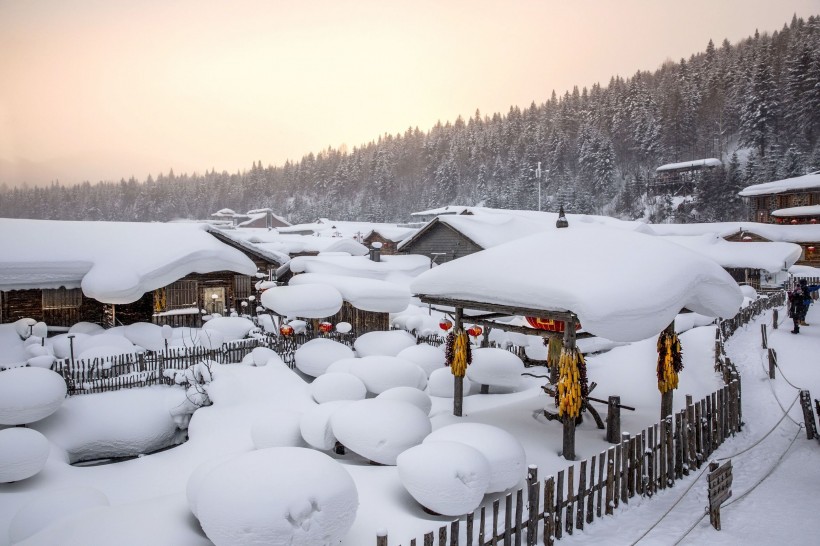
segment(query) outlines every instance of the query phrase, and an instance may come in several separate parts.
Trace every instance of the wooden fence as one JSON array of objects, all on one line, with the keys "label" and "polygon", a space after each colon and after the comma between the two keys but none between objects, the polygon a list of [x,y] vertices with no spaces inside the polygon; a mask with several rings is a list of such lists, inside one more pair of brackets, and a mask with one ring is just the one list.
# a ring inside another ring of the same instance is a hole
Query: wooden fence
[{"label": "wooden fence", "polygon": [[[633,436],[623,433],[620,443],[588,459],[575,464],[540,482],[536,466],[530,466],[525,487],[492,500],[464,518],[447,523],[417,539],[412,539],[409,546],[489,546],[536,545],[540,531],[544,545],[550,545],[599,518],[611,514],[622,504],[627,505],[634,496],[650,497],[700,468],[726,439],[740,431],[742,423],[741,386],[739,373],[724,352],[724,340],[759,314],[786,301],[783,292],[753,303],[732,319],[719,322],[716,335],[715,368],[723,377],[725,386],[695,403],[688,394],[684,409]],[[388,546],[388,535],[383,532],[376,537],[376,546]]]}]

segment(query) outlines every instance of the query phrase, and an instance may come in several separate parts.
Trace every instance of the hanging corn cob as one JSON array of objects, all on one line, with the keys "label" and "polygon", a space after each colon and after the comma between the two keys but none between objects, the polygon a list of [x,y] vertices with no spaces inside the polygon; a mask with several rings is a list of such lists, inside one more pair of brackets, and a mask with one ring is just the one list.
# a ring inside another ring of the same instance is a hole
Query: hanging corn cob
[{"label": "hanging corn cob", "polygon": [[676,334],[663,331],[659,336],[657,343],[658,357],[657,372],[659,392],[665,393],[678,387],[678,375],[683,368],[682,353],[680,342]]},{"label": "hanging corn cob", "polygon": [[568,350],[562,350],[559,360],[559,377],[557,387],[556,403],[559,416],[571,418],[577,418],[580,414],[583,402],[588,395],[588,388],[585,363],[582,353],[574,347]]},{"label": "hanging corn cob", "polygon": [[561,337],[553,336],[548,339],[544,339],[544,342],[548,349],[547,356],[547,365],[550,370],[557,368],[562,352],[563,345]]},{"label": "hanging corn cob", "polygon": [[471,349],[467,334],[463,330],[457,333],[453,332],[449,333],[446,340],[446,364],[451,367],[452,374],[457,377],[464,377],[466,373],[466,368],[471,362]]}]

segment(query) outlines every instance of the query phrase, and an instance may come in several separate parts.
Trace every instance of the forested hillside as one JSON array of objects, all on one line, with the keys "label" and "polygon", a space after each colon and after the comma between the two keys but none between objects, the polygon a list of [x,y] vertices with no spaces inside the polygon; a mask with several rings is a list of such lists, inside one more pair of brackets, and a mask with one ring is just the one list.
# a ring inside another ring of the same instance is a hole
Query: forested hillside
[{"label": "forested hillside", "polygon": [[[0,217],[150,221],[205,217],[224,206],[239,211],[268,206],[295,222],[323,217],[402,222],[411,211],[449,204],[484,204],[495,207],[534,209],[537,205],[536,164],[542,162],[543,210],[554,210],[560,200],[570,212],[593,212],[633,218],[646,214],[645,188],[659,164],[711,157],[723,158],[725,168],[713,170],[699,187],[688,220],[744,219],[745,212],[736,192],[742,186],[805,173],[820,167],[820,15],[805,20],[796,18],[774,34],[757,34],[736,44],[709,42],[705,50],[679,62],[668,62],[654,72],[639,72],[628,78],[614,77],[606,84],[551,96],[545,102],[490,115],[477,112],[470,118],[441,123],[427,131],[414,128],[347,151],[328,149],[282,166],[263,167],[261,161],[242,173],[164,174],[142,181],[133,179],[69,187],[19,188],[0,190]],[[672,210],[661,201],[652,209],[653,220],[662,221]]]}]

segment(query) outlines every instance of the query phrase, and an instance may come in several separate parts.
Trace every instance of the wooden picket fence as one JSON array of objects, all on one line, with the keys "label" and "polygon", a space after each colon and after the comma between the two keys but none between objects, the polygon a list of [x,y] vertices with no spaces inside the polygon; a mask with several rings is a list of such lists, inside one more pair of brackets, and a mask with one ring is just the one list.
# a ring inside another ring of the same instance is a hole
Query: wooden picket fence
[{"label": "wooden picket fence", "polygon": [[[785,292],[754,302],[732,319],[719,322],[716,335],[715,368],[723,377],[726,385],[695,403],[688,394],[684,409],[632,436],[625,432],[619,443],[592,457],[574,464],[543,481],[538,481],[538,468],[530,465],[526,486],[492,500],[464,518],[449,522],[417,539],[410,540],[410,546],[506,546],[537,545],[539,533],[545,545],[550,545],[599,518],[612,514],[621,504],[626,505],[636,496],[651,497],[705,465],[714,451],[742,428],[741,382],[739,373],[725,353],[724,340],[762,312],[785,303]],[[388,546],[388,534],[382,531],[376,538],[376,546]]]}]

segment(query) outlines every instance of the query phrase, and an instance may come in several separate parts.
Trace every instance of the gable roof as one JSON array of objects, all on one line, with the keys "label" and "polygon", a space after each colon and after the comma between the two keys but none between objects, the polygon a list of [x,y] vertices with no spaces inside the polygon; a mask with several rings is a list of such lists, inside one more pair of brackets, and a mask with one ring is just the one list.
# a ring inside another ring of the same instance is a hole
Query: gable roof
[{"label": "gable roof", "polygon": [[782,193],[793,191],[802,191],[815,189],[820,190],[820,171],[801,176],[749,186],[740,191],[738,195],[745,197]]}]

